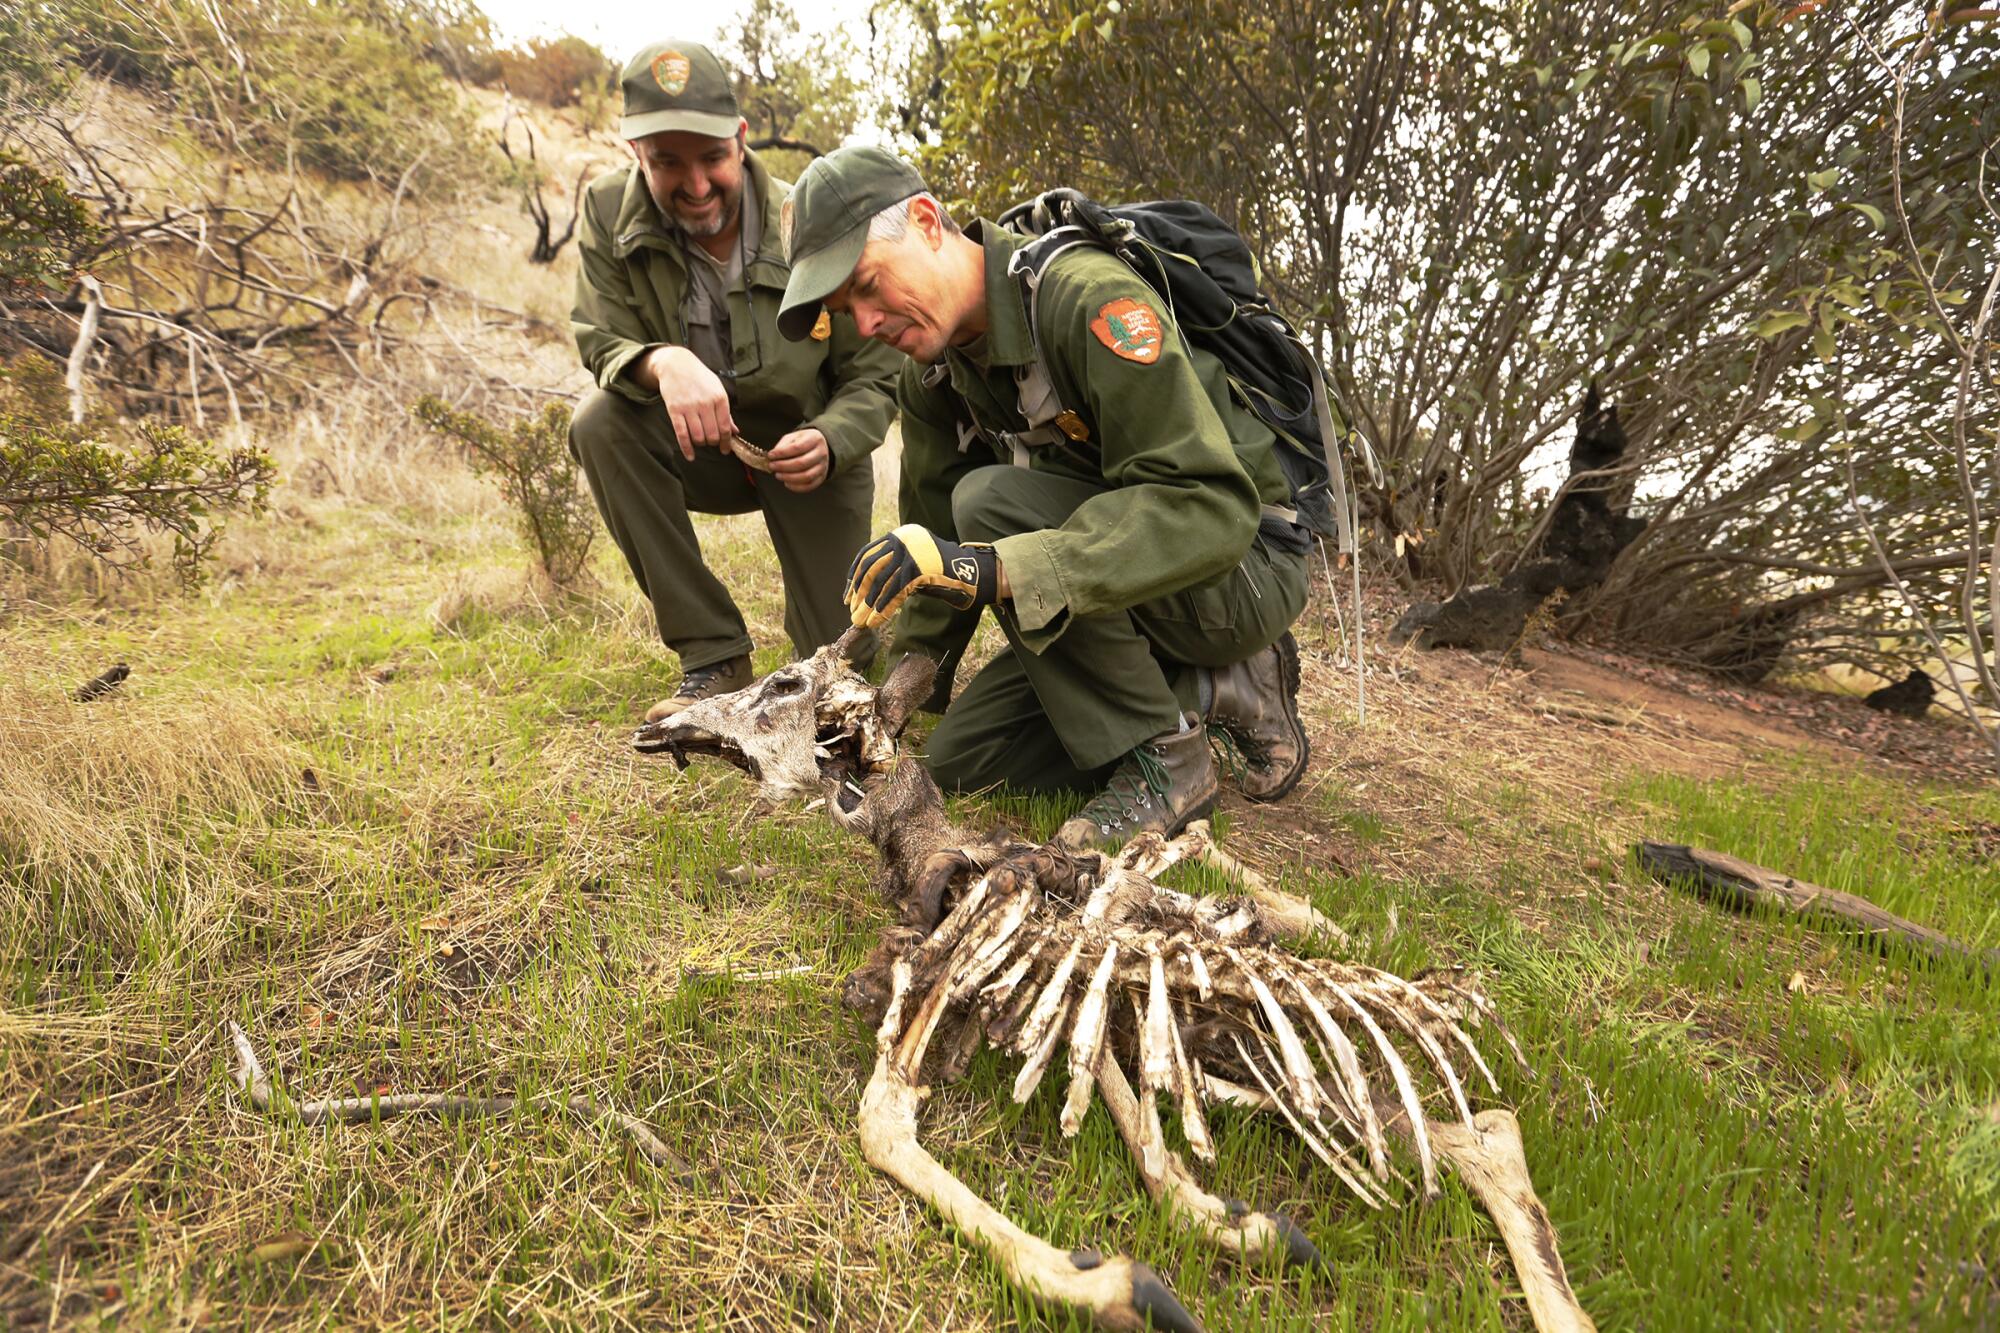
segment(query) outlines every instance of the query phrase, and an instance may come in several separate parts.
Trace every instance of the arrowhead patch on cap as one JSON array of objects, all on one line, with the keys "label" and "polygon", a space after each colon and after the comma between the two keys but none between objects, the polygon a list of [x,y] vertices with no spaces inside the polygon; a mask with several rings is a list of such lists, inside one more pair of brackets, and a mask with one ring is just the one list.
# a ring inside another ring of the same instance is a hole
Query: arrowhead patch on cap
[{"label": "arrowhead patch on cap", "polygon": [[676,50],[669,50],[659,55],[652,63],[652,72],[656,81],[669,96],[678,96],[685,90],[691,73],[691,61],[687,56]]}]

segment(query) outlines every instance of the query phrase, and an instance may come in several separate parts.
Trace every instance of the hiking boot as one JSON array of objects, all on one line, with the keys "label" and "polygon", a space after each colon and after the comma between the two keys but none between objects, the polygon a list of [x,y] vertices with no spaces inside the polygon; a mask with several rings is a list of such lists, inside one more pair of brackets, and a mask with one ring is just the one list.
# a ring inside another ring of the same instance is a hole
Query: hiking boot
[{"label": "hiking boot", "polygon": [[1299,716],[1297,698],[1301,678],[1298,645],[1288,630],[1270,647],[1237,664],[1211,672],[1212,697],[1205,717],[1223,749],[1223,766],[1247,799],[1271,802],[1291,792],[1305,772],[1309,751],[1307,736]]},{"label": "hiking boot", "polygon": [[645,721],[649,723],[672,717],[703,700],[742,689],[755,682],[750,657],[744,655],[686,671],[676,695],[653,706],[646,714]]},{"label": "hiking boot", "polygon": [[1055,843],[1075,852],[1103,849],[1123,842],[1140,832],[1155,831],[1172,837],[1192,821],[1212,812],[1219,792],[1216,768],[1204,726],[1190,714],[1188,731],[1163,733],[1133,749],[1115,769],[1103,791],[1058,830]]}]

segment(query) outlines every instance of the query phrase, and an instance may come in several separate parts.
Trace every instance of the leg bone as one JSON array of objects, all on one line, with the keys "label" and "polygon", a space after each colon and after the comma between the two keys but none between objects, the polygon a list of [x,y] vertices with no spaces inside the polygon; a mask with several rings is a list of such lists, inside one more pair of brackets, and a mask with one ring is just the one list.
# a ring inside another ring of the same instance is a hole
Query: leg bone
[{"label": "leg bone", "polygon": [[1164,1329],[1174,1333],[1199,1333],[1201,1326],[1179,1303],[1149,1267],[1122,1257],[1105,1258],[1085,1249],[1066,1254],[1028,1232],[985,1201],[936,1161],[916,1139],[916,1118],[922,1091],[901,1076],[890,1050],[880,1053],[860,1107],[860,1131],[864,1154],[869,1163],[929,1203],[948,1222],[984,1247],[1010,1280],[1040,1299],[1089,1311],[1101,1329],[1114,1330]]},{"label": "leg bone", "polygon": [[1450,1120],[1430,1123],[1433,1145],[1492,1216],[1517,1270],[1534,1324],[1543,1333],[1594,1333],[1595,1324],[1577,1302],[1559,1253],[1555,1231],[1546,1210],[1536,1194],[1529,1175],[1517,1118],[1508,1110],[1492,1109],[1477,1114],[1474,1129]]},{"label": "leg bone", "polygon": [[1266,920],[1281,936],[1303,940],[1318,935],[1345,946],[1352,943],[1347,933],[1304,899],[1285,892],[1270,884],[1260,873],[1229,855],[1215,841],[1207,820],[1193,822],[1177,841],[1190,843],[1185,852],[1241,883]]},{"label": "leg bone", "polygon": [[[1132,1089],[1116,1061],[1107,1053],[1098,1064],[1098,1087],[1103,1100],[1138,1166],[1149,1194],[1184,1219],[1214,1245],[1251,1260],[1273,1252],[1284,1254],[1291,1264],[1319,1266],[1325,1262],[1318,1250],[1298,1227],[1282,1215],[1251,1211],[1239,1203],[1228,1203],[1203,1189],[1177,1153],[1156,1148],[1155,1155],[1146,1152],[1151,1130]],[[1157,1173],[1146,1166],[1150,1155],[1163,1163]]]},{"label": "leg bone", "polygon": [[[1578,1303],[1559,1253],[1555,1229],[1531,1182],[1517,1118],[1506,1109],[1491,1109],[1476,1114],[1472,1128],[1458,1121],[1427,1121],[1427,1129],[1433,1148],[1495,1220],[1520,1281],[1533,1323],[1540,1333],[1595,1333],[1596,1325]],[[1386,1127],[1407,1135],[1409,1123],[1400,1106],[1378,1098],[1377,1111]]]}]

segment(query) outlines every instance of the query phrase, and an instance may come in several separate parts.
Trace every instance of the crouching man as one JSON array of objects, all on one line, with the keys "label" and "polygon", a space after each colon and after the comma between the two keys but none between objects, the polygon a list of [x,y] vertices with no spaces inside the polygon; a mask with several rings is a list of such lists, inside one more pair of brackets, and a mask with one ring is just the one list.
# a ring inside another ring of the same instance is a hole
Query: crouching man
[{"label": "crouching man", "polygon": [[713,54],[693,43],[669,42],[644,48],[624,68],[622,132],[635,161],[592,182],[582,212],[573,332],[583,361],[598,385],[575,412],[570,441],[608,528],[654,610],[661,639],[680,656],[684,676],[675,696],[651,708],[648,721],[672,715],[699,699],[750,684],[752,640],[729,590],[705,563],[688,514],[761,511],[784,577],[786,630],[798,655],[805,656],[847,628],[841,577],[869,531],[873,486],[870,452],[882,442],[893,413],[893,383],[901,358],[861,337],[845,315],[812,319],[795,342],[777,336],[776,320],[788,273],[777,241],[778,217],[789,189],[749,150],[730,80]]},{"label": "crouching man", "polygon": [[[1297,534],[1259,524],[1291,499],[1268,428],[1233,400],[1219,360],[1185,344],[1156,294],[1116,256],[1085,245],[1060,253],[1041,273],[1034,324],[1009,260],[1024,240],[985,221],[961,233],[912,168],[879,148],[838,151],[802,172],[784,222],[792,271],[778,325],[787,338],[801,338],[830,310],[910,357],[898,387],[904,443],[900,526],[861,550],[846,588],[853,623],[872,627],[900,611],[895,650],[927,652],[942,664],[934,708],[948,698],[952,674],[985,606],[992,605],[1010,646],[969,683],[930,737],[926,762],[945,788],[1082,789],[1098,793],[1057,837],[1077,850],[1112,844],[1145,829],[1173,833],[1214,807],[1221,773],[1209,742],[1216,733],[1247,796],[1274,800],[1298,783],[1308,750],[1297,710],[1298,652],[1289,630],[1306,602],[1307,573]],[[1066,405],[1057,429],[1030,430],[1021,386],[1046,380]]]}]

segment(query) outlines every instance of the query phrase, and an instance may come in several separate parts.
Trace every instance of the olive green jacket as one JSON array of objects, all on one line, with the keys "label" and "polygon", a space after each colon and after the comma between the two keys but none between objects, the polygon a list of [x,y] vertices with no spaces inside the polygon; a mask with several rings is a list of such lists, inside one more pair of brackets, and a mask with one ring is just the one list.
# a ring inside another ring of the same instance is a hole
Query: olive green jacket
[{"label": "olive green jacket", "polygon": [[[882,443],[894,411],[894,379],[905,357],[860,336],[849,316],[833,317],[828,338],[788,342],[777,331],[776,318],[790,270],[779,248],[779,214],[791,186],[772,177],[754,152],[748,154],[748,172],[763,217],[762,248],[747,258],[741,285],[728,293],[733,358],[732,415],[744,438],[766,447],[793,430],[812,426],[825,434],[836,469],[864,457]],[[684,303],[690,283],[684,239],[662,219],[635,164],[611,171],[594,180],[585,194],[579,230],[580,266],[572,315],[572,330],[583,362],[601,388],[641,401],[657,400],[624,373],[634,360],[653,347],[685,344]]]},{"label": "olive green jacket", "polygon": [[[1290,497],[1268,427],[1233,399],[1220,360],[1184,344],[1158,296],[1122,260],[1084,246],[1057,256],[1045,271],[1037,298],[1037,329],[1031,332],[1021,291],[1006,264],[1025,239],[982,221],[967,233],[984,245],[988,332],[969,349],[949,349],[942,370],[907,363],[897,391],[904,432],[900,501],[902,520],[953,533],[950,493],[967,471],[1015,460],[961,426],[976,425],[988,432],[1025,430],[1015,372],[1034,360],[1037,333],[1044,364],[1063,404],[1082,417],[1088,440],[1030,449],[1026,465],[1107,486],[1057,527],[1004,538],[995,545],[1009,582],[1022,641],[1037,654],[1057,639],[1072,618],[1106,615],[1221,577],[1239,565],[1257,534],[1263,504],[1286,505]],[[952,612],[936,599],[911,598],[903,614],[897,644],[940,654],[952,639]],[[1143,303],[1161,318],[1152,348],[1120,355],[1122,302]]]}]

